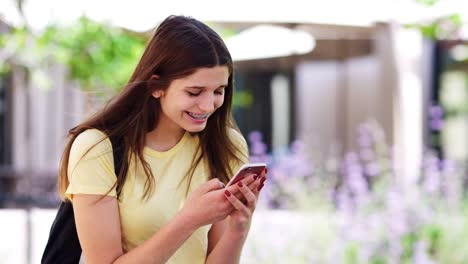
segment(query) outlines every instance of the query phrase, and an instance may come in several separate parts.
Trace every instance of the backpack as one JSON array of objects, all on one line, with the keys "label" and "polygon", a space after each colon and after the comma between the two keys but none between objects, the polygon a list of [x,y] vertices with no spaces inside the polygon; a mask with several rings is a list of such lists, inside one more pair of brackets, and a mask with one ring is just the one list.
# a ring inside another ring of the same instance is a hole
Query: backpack
[{"label": "backpack", "polygon": [[[63,264],[75,264],[79,263],[82,251],[77,234],[72,203],[69,201],[62,201],[60,205],[56,216],[50,231],[48,241],[44,250],[41,262],[43,264],[54,264],[58,263]],[[114,170],[117,176],[120,171],[123,154],[122,139],[110,138],[112,145],[114,161]]]}]

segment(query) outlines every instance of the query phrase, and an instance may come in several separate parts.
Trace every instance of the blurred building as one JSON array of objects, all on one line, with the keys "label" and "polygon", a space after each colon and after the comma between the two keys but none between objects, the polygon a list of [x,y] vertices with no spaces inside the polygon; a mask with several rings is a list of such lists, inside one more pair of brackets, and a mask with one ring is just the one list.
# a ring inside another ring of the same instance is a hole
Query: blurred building
[{"label": "blurred building", "polygon": [[[0,75],[0,207],[9,206],[28,206],[32,203],[39,205],[49,206],[57,202],[55,186],[58,165],[65,141],[66,131],[84,117],[85,109],[87,109],[87,96],[72,82],[66,80],[66,70],[63,66],[56,64],[46,69],[47,77],[50,81],[52,87],[45,89],[32,81],[31,72],[24,67],[13,65],[7,74]],[[0,32],[5,32],[9,28],[4,24],[0,28]]]},{"label": "blurred building", "polygon": [[241,129],[247,134],[251,131],[261,131],[270,151],[281,148],[292,141],[298,139],[306,143],[310,151],[325,156],[343,156],[346,152],[357,151],[358,145],[357,135],[359,125],[372,119],[382,127],[386,142],[393,147],[395,160],[404,176],[410,179],[417,176],[424,146],[427,142],[426,114],[433,85],[432,81],[434,45],[432,41],[423,39],[419,31],[409,30],[393,23],[380,23],[367,27],[308,24],[283,24],[289,28],[299,28],[308,32],[316,39],[316,46],[312,52],[299,56],[239,62],[237,68],[240,74],[238,87],[252,91],[255,102],[244,110],[243,118],[239,118]]},{"label": "blurred building", "polygon": [[438,41],[435,46],[435,71],[434,78],[435,88],[431,96],[431,100],[436,106],[431,109],[429,118],[430,140],[430,144],[445,158],[457,161],[466,162],[468,159],[468,61],[468,41],[461,39],[448,40]]},{"label": "blurred building", "polygon": [[[341,155],[356,148],[357,126],[370,119],[376,120],[383,128],[388,143],[396,147],[399,159],[407,175],[413,175],[418,170],[425,137],[425,119],[423,111],[427,106],[431,86],[432,44],[423,40],[419,32],[407,30],[395,24],[376,24],[372,26],[347,26],[304,23],[276,23],[276,25],[303,30],[310,33],[316,40],[315,48],[306,54],[276,58],[238,61],[236,65],[236,87],[241,91],[251,93],[253,100],[252,104],[236,109],[235,116],[246,137],[250,131],[261,131],[270,151],[284,147],[295,139],[300,139],[308,145],[310,149],[327,155],[332,154]],[[42,197],[45,192],[51,195],[44,203],[53,196],[58,164],[65,140],[66,131],[81,121],[90,108],[89,99],[74,83],[66,80],[66,69],[59,65],[52,65],[47,71],[53,87],[44,90],[32,83],[27,71],[20,67],[13,67],[12,71],[0,80],[0,152],[0,206],[8,206],[10,196],[20,201],[22,197]],[[231,23],[219,23],[225,27],[245,28],[259,23]]]}]

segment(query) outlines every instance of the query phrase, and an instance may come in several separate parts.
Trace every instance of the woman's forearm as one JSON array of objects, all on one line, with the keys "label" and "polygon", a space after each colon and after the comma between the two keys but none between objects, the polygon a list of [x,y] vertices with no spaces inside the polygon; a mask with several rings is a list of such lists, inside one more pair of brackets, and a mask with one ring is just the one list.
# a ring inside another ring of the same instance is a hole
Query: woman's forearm
[{"label": "woman's forearm", "polygon": [[240,261],[241,254],[243,246],[247,237],[247,233],[243,234],[235,233],[226,230],[216,245],[210,253],[207,258],[206,263],[209,264],[217,263],[234,264],[238,264]]},{"label": "woman's forearm", "polygon": [[113,263],[165,263],[177,250],[193,233],[198,228],[192,224],[188,218],[179,213],[169,222],[158,231],[149,239],[142,244],[116,259]]}]

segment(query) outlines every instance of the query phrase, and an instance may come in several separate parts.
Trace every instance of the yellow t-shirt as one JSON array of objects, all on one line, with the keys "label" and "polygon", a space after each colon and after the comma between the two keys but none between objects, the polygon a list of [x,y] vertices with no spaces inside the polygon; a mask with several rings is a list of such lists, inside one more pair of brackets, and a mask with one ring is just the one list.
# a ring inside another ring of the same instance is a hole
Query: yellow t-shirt
[{"label": "yellow t-shirt", "polygon": [[[179,184],[189,169],[199,141],[198,137],[186,132],[180,141],[168,151],[161,152],[145,147],[144,152],[144,158],[150,165],[155,178],[154,193],[148,200],[142,200],[146,178],[141,164],[131,161],[125,184],[119,198],[119,206],[123,248],[126,252],[138,246],[148,239],[165,224],[172,219],[183,206],[186,198],[186,189],[189,181],[183,181]],[[104,195],[110,190],[116,180],[111,143],[104,133],[95,129],[89,129],[80,134],[75,140],[72,146],[69,159],[68,173],[70,183],[65,194],[72,200],[72,194],[91,194]],[[169,260],[168,263],[205,263],[208,241],[207,234],[212,225],[208,225],[200,228],[183,244]],[[208,180],[209,175],[205,163],[201,161],[193,176],[189,192]],[[232,129],[230,135],[235,143],[247,157],[248,153],[247,144],[241,134]],[[242,165],[233,162],[232,168],[234,172]],[[115,188],[107,195],[115,197],[116,193]]]}]

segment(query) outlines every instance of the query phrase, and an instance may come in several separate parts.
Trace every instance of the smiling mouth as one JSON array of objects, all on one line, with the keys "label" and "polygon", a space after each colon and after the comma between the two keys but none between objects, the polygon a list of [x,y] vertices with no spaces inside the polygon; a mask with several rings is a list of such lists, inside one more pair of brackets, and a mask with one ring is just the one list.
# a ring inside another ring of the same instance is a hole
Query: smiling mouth
[{"label": "smiling mouth", "polygon": [[199,114],[188,112],[187,111],[188,115],[189,115],[193,118],[199,120],[203,120],[207,118],[208,118],[209,114]]}]

